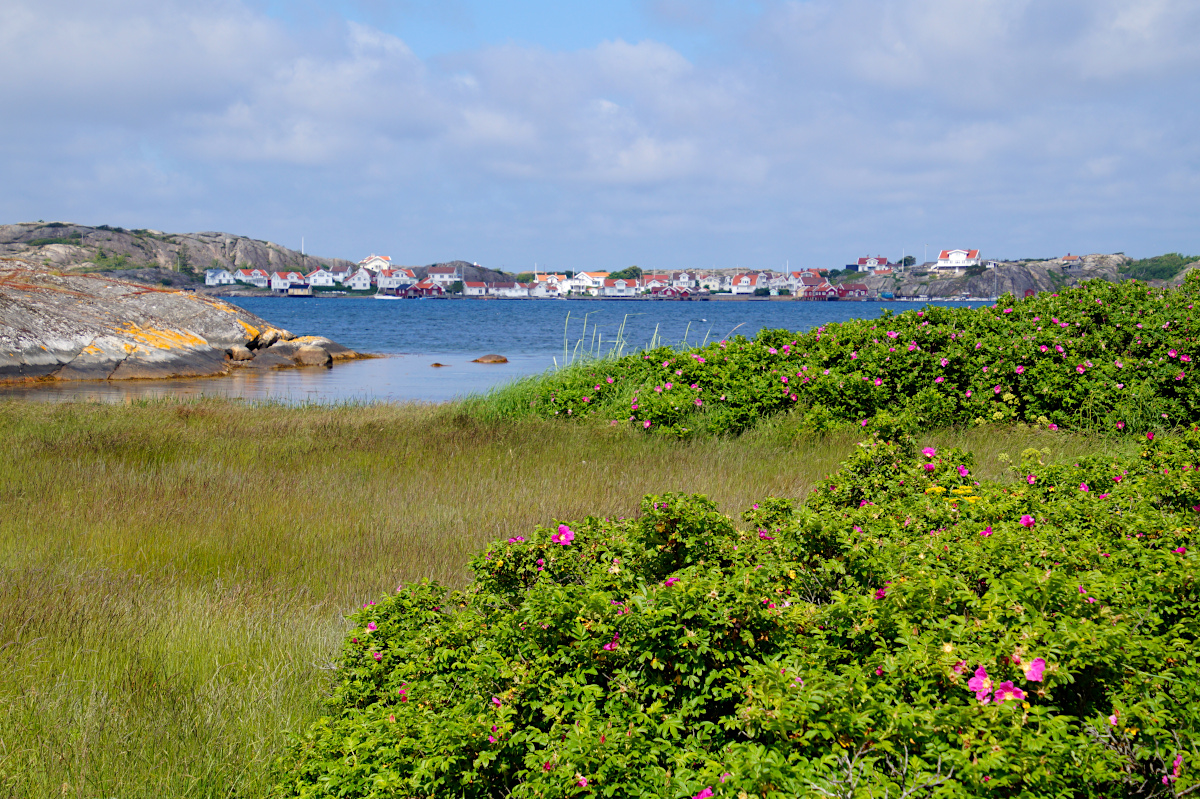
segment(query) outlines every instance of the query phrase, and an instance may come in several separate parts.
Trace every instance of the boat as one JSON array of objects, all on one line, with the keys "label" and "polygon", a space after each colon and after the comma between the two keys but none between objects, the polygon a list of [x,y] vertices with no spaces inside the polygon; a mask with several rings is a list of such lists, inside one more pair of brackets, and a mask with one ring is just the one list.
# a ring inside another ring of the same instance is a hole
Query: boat
[{"label": "boat", "polygon": [[378,294],[372,295],[373,299],[380,300],[400,300],[405,298],[400,296],[377,293]]}]

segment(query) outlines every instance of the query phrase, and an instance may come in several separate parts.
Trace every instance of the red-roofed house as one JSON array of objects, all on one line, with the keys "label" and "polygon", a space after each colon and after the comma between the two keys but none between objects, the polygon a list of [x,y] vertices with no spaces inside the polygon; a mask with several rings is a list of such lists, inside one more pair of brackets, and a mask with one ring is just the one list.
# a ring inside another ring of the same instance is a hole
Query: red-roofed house
[{"label": "red-roofed house", "polygon": [[668,274],[650,274],[642,276],[640,283],[642,288],[647,289],[662,288],[671,285],[671,276]]},{"label": "red-roofed house", "polygon": [[469,281],[465,281],[463,292],[464,296],[486,296],[488,293],[488,286],[486,282]]},{"label": "red-roofed house", "polygon": [[388,256],[381,256],[372,254],[358,263],[358,267],[367,269],[374,273],[377,273],[384,269],[391,268],[391,258]]},{"label": "red-roofed house", "polygon": [[462,280],[462,276],[457,267],[441,266],[433,266],[428,269],[426,279],[445,287],[455,282]]},{"label": "red-roofed house", "polygon": [[387,292],[398,293],[402,289],[417,282],[416,275],[411,269],[401,268],[379,270],[376,280],[380,292]]},{"label": "red-roofed house", "polygon": [[631,279],[604,279],[601,291],[601,296],[614,297],[621,297],[636,296],[639,292],[639,283],[637,279],[629,278]]},{"label": "red-roofed house", "polygon": [[837,286],[837,293],[839,297],[845,299],[864,298],[869,295],[869,289],[865,284],[859,283],[845,283]]},{"label": "red-roofed house", "polygon": [[287,272],[274,272],[271,274],[270,287],[273,291],[279,291],[286,292],[292,285],[303,285],[305,282],[304,275],[297,271],[291,271]]},{"label": "red-roofed house", "polygon": [[977,249],[968,250],[957,249],[953,250],[944,250],[939,253],[938,260],[934,268],[940,270],[952,269],[956,271],[980,265],[979,253]]},{"label": "red-roofed house", "polygon": [[734,276],[730,284],[731,293],[735,295],[744,294],[753,294],[756,288],[760,287],[760,276],[756,273],[742,273]]},{"label": "red-roofed house", "polygon": [[269,274],[265,270],[254,268],[256,269],[241,269],[237,270],[234,276],[238,282],[247,283],[255,286],[259,288],[267,288],[270,280]]},{"label": "red-roofed house", "polygon": [[401,295],[407,298],[441,297],[445,295],[445,290],[443,286],[428,279],[424,279],[416,284],[409,286],[402,290]]}]

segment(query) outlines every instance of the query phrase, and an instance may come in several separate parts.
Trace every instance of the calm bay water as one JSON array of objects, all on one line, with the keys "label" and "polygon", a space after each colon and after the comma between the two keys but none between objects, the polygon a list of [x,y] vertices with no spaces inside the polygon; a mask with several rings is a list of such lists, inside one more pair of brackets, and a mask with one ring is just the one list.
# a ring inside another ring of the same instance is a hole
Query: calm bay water
[{"label": "calm bay water", "polygon": [[[764,327],[804,331],[831,321],[878,317],[886,310],[897,313],[917,307],[911,303],[756,301],[658,302],[632,301],[413,300],[381,301],[367,298],[235,298],[236,304],[297,335],[321,335],[359,351],[388,357],[340,364],[331,369],[306,368],[259,373],[237,372],[230,377],[160,381],[103,381],[0,388],[0,396],[42,400],[85,399],[120,401],[167,396],[220,396],[325,403],[358,400],[390,400],[444,401],[486,389],[520,376],[539,373],[578,355],[607,353],[621,336],[627,353],[657,342],[696,345],[738,334],[751,337]],[[472,359],[491,352],[507,356],[509,364],[474,364]],[[943,303],[976,307],[983,303]]]}]

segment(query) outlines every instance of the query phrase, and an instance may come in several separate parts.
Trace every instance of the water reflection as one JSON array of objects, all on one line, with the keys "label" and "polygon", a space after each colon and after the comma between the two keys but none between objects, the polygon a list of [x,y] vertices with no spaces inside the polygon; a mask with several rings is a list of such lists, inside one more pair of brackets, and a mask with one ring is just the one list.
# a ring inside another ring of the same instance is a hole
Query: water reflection
[{"label": "water reflection", "polygon": [[[435,355],[415,354],[397,355],[339,364],[331,368],[311,367],[261,372],[241,369],[226,377],[160,380],[70,381],[0,386],[1,398],[41,401],[77,401],[126,402],[158,398],[236,397],[252,400],[268,400],[292,403],[328,403],[352,401],[445,401],[480,392],[521,376],[539,373],[553,366],[552,356],[515,356],[506,364],[479,364],[470,362],[479,354],[439,354]],[[435,362],[446,364],[441,367],[430,366]]]}]

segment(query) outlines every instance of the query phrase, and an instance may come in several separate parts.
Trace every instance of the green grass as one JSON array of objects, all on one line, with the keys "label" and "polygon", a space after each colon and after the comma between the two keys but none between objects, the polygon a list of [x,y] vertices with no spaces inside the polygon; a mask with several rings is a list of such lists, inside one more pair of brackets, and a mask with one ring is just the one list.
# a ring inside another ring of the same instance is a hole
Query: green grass
[{"label": "green grass", "polygon": [[[343,613],[405,581],[431,578],[461,586],[468,556],[490,540],[518,535],[555,519],[632,515],[645,492],[704,492],[732,514],[769,495],[801,497],[854,448],[854,434],[804,439],[787,417],[773,420],[740,437],[675,441],[616,428],[540,421],[487,422],[456,406],[356,405],[294,408],[223,401],[126,405],[0,403],[0,797],[209,797],[262,795],[270,762],[286,737],[316,716],[344,626]],[[1049,446],[1056,461],[1120,446],[1108,440],[1013,428],[941,432],[922,443],[974,449],[981,478],[1004,475],[1000,454]]]},{"label": "green grass", "polygon": [[1178,253],[1169,253],[1162,255],[1133,261],[1126,266],[1125,274],[1132,278],[1142,280],[1170,280],[1182,271],[1185,266],[1200,260],[1200,256],[1183,255]]}]

